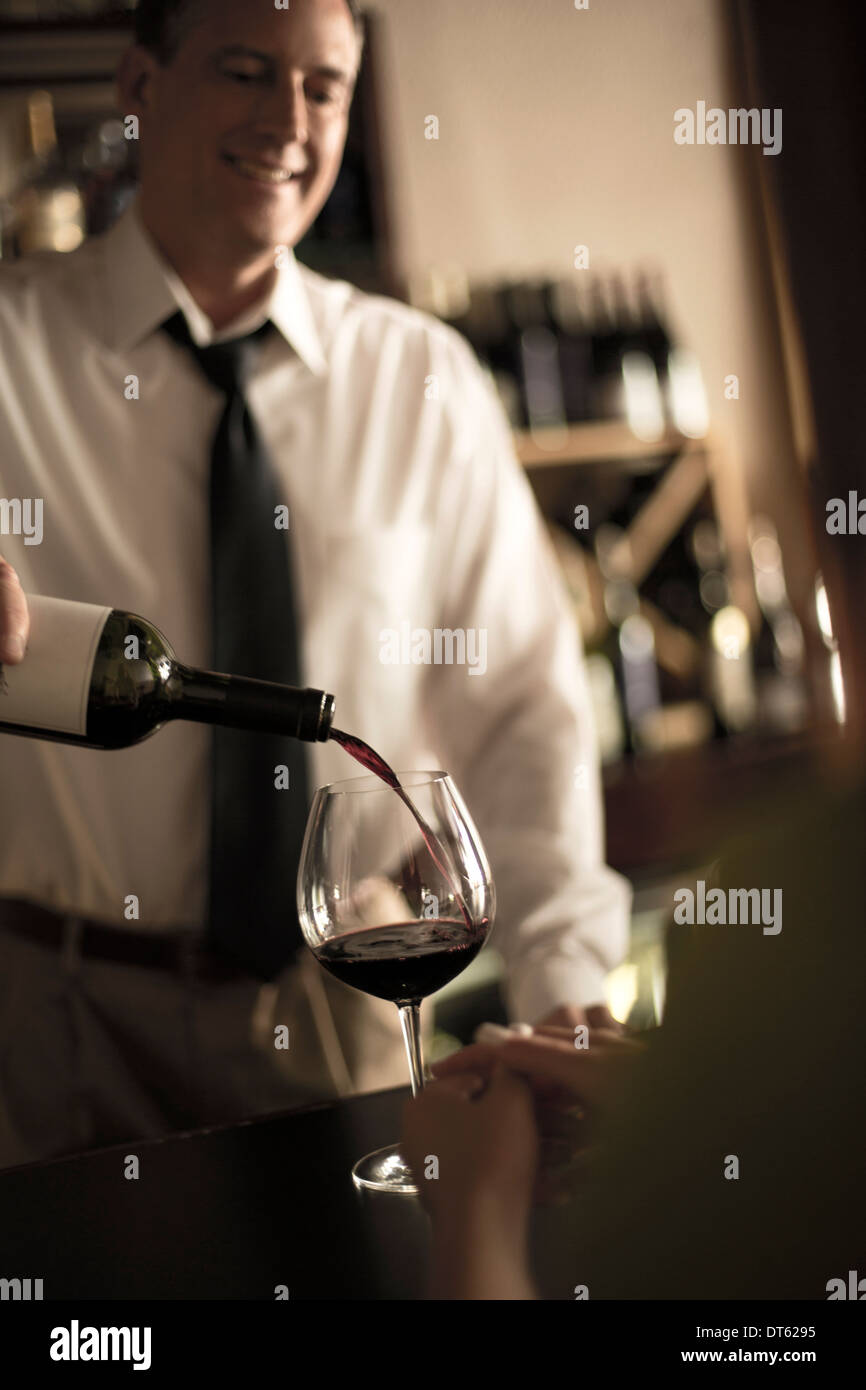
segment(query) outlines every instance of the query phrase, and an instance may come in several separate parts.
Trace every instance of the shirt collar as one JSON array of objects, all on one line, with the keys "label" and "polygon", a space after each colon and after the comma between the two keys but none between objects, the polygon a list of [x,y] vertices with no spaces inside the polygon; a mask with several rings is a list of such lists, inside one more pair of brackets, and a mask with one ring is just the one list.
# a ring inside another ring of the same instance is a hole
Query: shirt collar
[{"label": "shirt collar", "polygon": [[180,308],[185,313],[194,341],[202,346],[251,332],[269,318],[312,373],[319,376],[327,372],[327,361],[300,268],[291,248],[282,249],[279,275],[269,299],[247,310],[216,334],[209,319],[196,303],[185,284],[161,254],[141,222],[138,197],[134,198],[113,227],[102,237],[111,313],[108,327],[112,347],[122,352],[136,346]]}]

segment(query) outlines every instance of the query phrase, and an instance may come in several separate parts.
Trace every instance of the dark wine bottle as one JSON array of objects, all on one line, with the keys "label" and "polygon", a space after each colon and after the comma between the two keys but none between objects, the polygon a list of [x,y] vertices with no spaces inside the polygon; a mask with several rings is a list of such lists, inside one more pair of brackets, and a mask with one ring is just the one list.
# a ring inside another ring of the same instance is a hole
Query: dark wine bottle
[{"label": "dark wine bottle", "polygon": [[563,429],[566,423],[557,337],[548,325],[548,316],[543,286],[532,282],[517,282],[508,287],[505,299],[511,326],[511,340],[520,378],[526,426],[532,430]]},{"label": "dark wine bottle", "polygon": [[599,420],[621,419],[623,414],[621,363],[623,335],[617,320],[609,283],[596,276],[589,285],[588,312],[591,336],[593,384],[593,416]]},{"label": "dark wine bottle", "polygon": [[30,595],[31,634],[23,661],[15,666],[0,666],[0,732],[102,749],[120,749],[143,741],[172,719],[282,734],[312,742],[328,739],[335,710],[334,696],[320,690],[295,688],[270,682],[197,669],[180,663],[162,633],[144,618],[121,610]]},{"label": "dark wine bottle", "polygon": [[605,653],[615,673],[626,735],[626,751],[630,756],[644,751],[643,725],[661,707],[660,688],[653,629],[642,613],[639,593],[630,575],[627,557],[628,539],[617,525],[606,523],[597,528],[594,539],[597,561],[604,580],[604,605],[610,628],[605,644]]},{"label": "dark wine bottle", "polygon": [[748,530],[755,588],[760,614],[760,624],[754,647],[754,668],[760,726],[768,733],[793,733],[805,726],[809,715],[805,670],[805,645],[802,628],[791,604],[787,589],[782,554],[774,522],[768,517],[759,515],[752,518]]},{"label": "dark wine bottle", "polygon": [[526,422],[519,382],[519,373],[515,349],[509,337],[510,329],[501,289],[487,285],[475,285],[472,290],[468,317],[464,332],[495,387],[510,425],[514,429],[523,428]]},{"label": "dark wine bottle", "polygon": [[672,423],[670,399],[670,360],[674,345],[666,325],[662,303],[662,282],[660,274],[642,270],[637,277],[638,329],[644,351],[648,353],[654,364],[669,423]]},{"label": "dark wine bottle", "polygon": [[566,422],[571,423],[589,420],[592,415],[592,339],[582,311],[577,286],[573,280],[561,279],[546,282],[543,288],[548,324],[557,339],[563,403]]}]

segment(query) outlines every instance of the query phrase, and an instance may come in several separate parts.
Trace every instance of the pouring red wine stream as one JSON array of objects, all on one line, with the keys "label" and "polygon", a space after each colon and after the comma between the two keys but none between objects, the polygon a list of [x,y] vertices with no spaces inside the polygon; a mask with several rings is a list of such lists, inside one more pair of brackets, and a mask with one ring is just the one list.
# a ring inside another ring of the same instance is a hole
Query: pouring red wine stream
[{"label": "pouring red wine stream", "polygon": [[441,861],[445,856],[445,851],[435,835],[402,786],[396,774],[384,759],[362,740],[332,727],[329,737],[336,742],[352,757],[395,791],[416,821],[425,844],[435,864],[454,892],[456,900],[467,928],[474,932],[474,926],[458,884],[452,871]]}]

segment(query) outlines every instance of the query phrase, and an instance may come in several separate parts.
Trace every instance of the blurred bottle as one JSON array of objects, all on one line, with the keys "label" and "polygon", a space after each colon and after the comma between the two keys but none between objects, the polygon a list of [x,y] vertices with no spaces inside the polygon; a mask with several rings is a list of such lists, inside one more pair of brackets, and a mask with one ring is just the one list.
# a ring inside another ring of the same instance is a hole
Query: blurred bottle
[{"label": "blurred bottle", "polygon": [[503,291],[503,301],[508,318],[511,355],[520,388],[524,425],[552,450],[562,446],[567,434],[557,337],[550,326],[544,288],[541,283],[523,281],[509,284]]},{"label": "blurred bottle", "polygon": [[638,332],[642,348],[652,360],[662,397],[666,400],[669,393],[669,361],[673,346],[667,327],[662,306],[662,283],[660,273],[640,269],[635,278],[637,306],[636,312]]},{"label": "blurred bottle", "polygon": [[88,234],[100,234],[108,229],[123,212],[134,195],[137,180],[129,156],[133,144],[125,139],[123,121],[117,117],[98,123],[89,133],[82,150],[80,159],[79,182],[84,199]]},{"label": "blurred bottle", "polygon": [[619,398],[622,411],[633,433],[639,438],[648,442],[657,442],[664,435],[666,420],[662,387],[652,349],[652,333],[647,331],[643,318],[643,311],[630,294],[622,275],[616,273],[611,280],[614,316],[618,332],[618,369],[621,381]]},{"label": "blurred bottle", "polygon": [[776,732],[792,732],[804,727],[808,719],[808,700],[805,673],[805,645],[802,629],[788,596],[780,547],[774,523],[767,516],[755,516],[750,523],[748,535],[755,587],[761,618],[755,645],[755,676],[758,692],[759,719],[763,728]]},{"label": "blurred bottle", "polygon": [[488,285],[473,286],[468,318],[465,332],[493,383],[511,427],[516,430],[525,428],[527,421],[524,399],[519,376],[519,364],[501,288]]},{"label": "blurred bottle", "polygon": [[593,386],[592,417],[598,420],[621,419],[625,413],[622,391],[621,360],[623,336],[617,324],[609,286],[597,274],[590,282],[587,297],[587,314],[591,339]]},{"label": "blurred bottle", "polygon": [[725,550],[718,523],[714,519],[703,518],[695,524],[691,534],[690,547],[697,568],[699,597],[703,610],[711,617],[730,602],[730,591],[726,568]]},{"label": "blurred bottle", "polygon": [[545,282],[542,289],[548,325],[557,339],[560,377],[565,419],[569,424],[592,419],[592,391],[593,383],[592,340],[577,284],[569,278]]},{"label": "blurred bottle", "polygon": [[611,627],[603,650],[614,674],[624,720],[626,750],[631,754],[645,752],[647,745],[643,728],[653,725],[661,706],[660,687],[653,628],[641,611],[639,594],[630,577],[628,542],[624,532],[617,526],[607,523],[598,527],[594,540],[597,561],[604,580],[604,609]]},{"label": "blurred bottle", "polygon": [[704,438],[709,427],[709,413],[705,388],[699,362],[695,354],[688,349],[676,346],[669,331],[664,303],[663,279],[660,273],[641,270],[636,277],[639,335],[656,369],[666,423],[690,438]]},{"label": "blurred bottle", "polygon": [[705,634],[708,640],[706,679],[714,716],[714,732],[716,737],[745,732],[754,728],[757,716],[756,692],[752,667],[752,639],[747,616],[731,600],[724,547],[719,527],[715,519],[703,518],[693,527],[689,546],[697,568],[699,597],[703,611],[711,617]]},{"label": "blurred bottle", "polygon": [[39,91],[31,94],[27,100],[25,124],[25,155],[18,185],[12,200],[12,224],[16,253],[21,256],[43,251],[70,252],[80,245],[85,236],[86,224],[84,202],[77,184],[65,169],[58,146],[52,98],[48,92]]}]

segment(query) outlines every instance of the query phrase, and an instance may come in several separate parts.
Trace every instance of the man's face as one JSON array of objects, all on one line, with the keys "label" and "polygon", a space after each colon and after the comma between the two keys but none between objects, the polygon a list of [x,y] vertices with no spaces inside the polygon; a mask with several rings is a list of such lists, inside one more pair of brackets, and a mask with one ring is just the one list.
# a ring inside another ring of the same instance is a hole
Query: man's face
[{"label": "man's face", "polygon": [[278,245],[294,246],[315,219],[333,187],[340,166],[358,58],[358,42],[346,0],[292,0],[289,10],[276,9],[272,0],[208,0],[194,13],[174,58],[165,68],[147,59],[134,110],[141,114],[141,195],[163,227],[175,223],[243,256],[269,251]]}]

